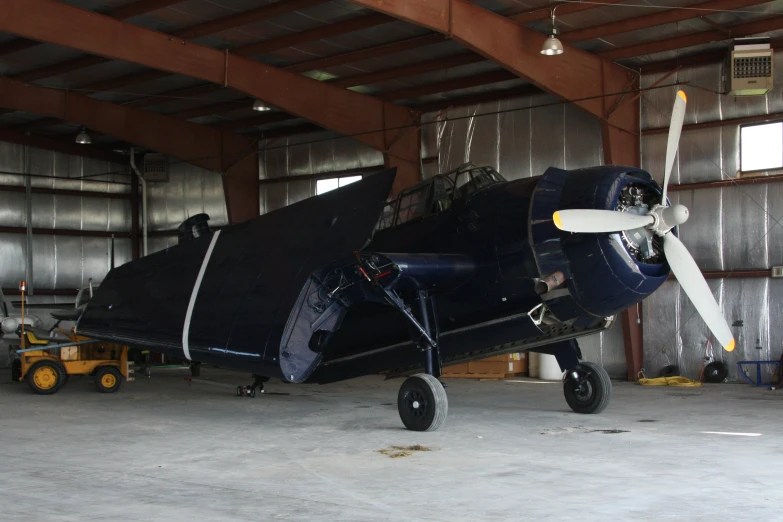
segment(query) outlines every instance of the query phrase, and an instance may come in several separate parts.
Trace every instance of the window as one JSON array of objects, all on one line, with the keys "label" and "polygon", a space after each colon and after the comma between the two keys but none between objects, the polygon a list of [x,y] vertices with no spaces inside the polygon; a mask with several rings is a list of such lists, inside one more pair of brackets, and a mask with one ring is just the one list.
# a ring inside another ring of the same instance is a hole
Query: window
[{"label": "window", "polygon": [[347,176],[336,178],[321,179],[316,181],[316,195],[320,195],[343,186],[362,180],[361,174],[356,176]]},{"label": "window", "polygon": [[766,170],[783,168],[783,122],[745,126],[741,127],[740,145],[741,151],[741,172],[747,172]]}]

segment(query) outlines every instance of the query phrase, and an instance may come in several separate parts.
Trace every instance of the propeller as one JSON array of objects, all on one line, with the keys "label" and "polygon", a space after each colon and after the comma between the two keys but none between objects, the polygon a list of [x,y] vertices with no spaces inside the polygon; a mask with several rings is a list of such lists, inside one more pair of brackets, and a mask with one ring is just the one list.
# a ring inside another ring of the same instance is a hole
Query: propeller
[{"label": "propeller", "polygon": [[683,289],[713,334],[726,351],[732,351],[735,346],[735,341],[730,329],[717,304],[707,283],[693,258],[678,237],[670,232],[673,228],[688,220],[689,210],[683,205],[668,206],[666,196],[671,173],[676,155],[684,119],[687,98],[683,91],[678,91],[674,105],[667,144],[662,196],[660,204],[654,206],[644,215],[609,210],[575,209],[557,211],[553,215],[553,221],[560,230],[582,233],[612,233],[644,228],[663,238],[663,251],[669,266]]}]

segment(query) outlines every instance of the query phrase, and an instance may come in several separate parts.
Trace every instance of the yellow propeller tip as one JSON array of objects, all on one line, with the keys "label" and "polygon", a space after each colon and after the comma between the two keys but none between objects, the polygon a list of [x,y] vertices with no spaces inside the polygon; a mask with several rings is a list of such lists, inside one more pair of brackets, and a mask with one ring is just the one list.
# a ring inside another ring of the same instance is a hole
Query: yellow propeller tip
[{"label": "yellow propeller tip", "polygon": [[730,352],[734,350],[736,343],[734,339],[733,339],[723,348],[727,351]]},{"label": "yellow propeller tip", "polygon": [[681,90],[679,91],[678,91],[677,95],[683,99],[683,101],[686,101],[687,103],[687,98],[685,92]]},{"label": "yellow propeller tip", "polygon": [[562,230],[562,222],[558,212],[553,213],[553,219],[554,223],[558,229]]}]

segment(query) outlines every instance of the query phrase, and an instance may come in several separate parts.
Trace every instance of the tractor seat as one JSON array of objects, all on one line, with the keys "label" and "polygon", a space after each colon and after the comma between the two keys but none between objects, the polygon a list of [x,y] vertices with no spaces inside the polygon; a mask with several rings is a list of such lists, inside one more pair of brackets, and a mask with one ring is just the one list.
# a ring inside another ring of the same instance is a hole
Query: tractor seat
[{"label": "tractor seat", "polygon": [[[27,327],[24,332],[26,343],[29,347],[36,346],[40,346],[47,345],[51,342],[48,337],[48,332],[40,330],[37,332]],[[17,331],[17,335],[21,337],[22,331],[20,326]]]}]

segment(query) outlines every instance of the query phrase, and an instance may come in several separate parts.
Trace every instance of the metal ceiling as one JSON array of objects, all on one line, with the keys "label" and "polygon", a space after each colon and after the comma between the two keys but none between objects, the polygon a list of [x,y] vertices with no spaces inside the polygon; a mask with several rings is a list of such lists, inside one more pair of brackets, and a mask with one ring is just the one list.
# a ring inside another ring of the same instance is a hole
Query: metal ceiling
[{"label": "metal ceiling", "polygon": [[[525,85],[525,80],[505,77],[500,67],[484,59],[448,67],[437,67],[438,61],[469,52],[454,41],[442,41],[391,54],[305,71],[307,75],[325,81],[398,68],[433,60],[434,66],[415,74],[386,78],[351,88],[375,95],[402,90],[398,103],[414,106],[496,91],[501,98],[509,88]],[[177,96],[160,95],[175,90],[202,85],[200,81],[185,76],[168,74],[151,80],[119,86],[108,91],[91,93],[95,98],[116,103],[126,103],[146,97],[160,96],[145,103],[145,110],[176,116],[178,112],[203,107],[209,108],[187,119],[207,126],[250,118],[257,114],[250,110],[251,100],[233,90],[217,89],[195,95]],[[195,42],[215,48],[234,48],[284,37],[376,14],[344,0],[314,2],[302,9],[195,38]],[[391,19],[368,27],[269,50],[254,57],[261,62],[280,67],[430,34],[426,29]],[[571,44],[594,54],[739,24],[783,14],[783,0],[776,0],[730,12],[702,12],[700,17]],[[170,32],[277,3],[282,0],[185,0],[154,11],[129,18],[128,22],[157,31]],[[681,7],[695,4],[690,0],[629,0],[570,13],[563,6],[557,17],[557,25],[566,36],[569,31],[662,12],[662,8]],[[34,80],[39,85],[78,90],[95,83],[147,73],[144,67],[120,61],[109,61]],[[50,44],[41,44],[22,50],[0,55],[0,75],[12,76],[84,56],[80,52]],[[541,0],[478,0],[476,4],[504,15],[513,15],[538,9],[539,20],[527,21],[526,26],[543,33],[548,29],[547,9],[557,4]],[[635,56],[620,60],[622,64],[633,67],[726,47],[727,40],[705,43],[685,48]],[[71,5],[104,13],[118,7],[130,5],[139,0],[66,0]],[[13,127],[41,118],[16,112],[0,115],[0,126]],[[293,118],[276,124],[237,126],[237,131],[256,131],[301,125],[302,120]],[[73,125],[59,124],[36,129],[37,133],[53,136],[75,132]],[[0,44],[14,40],[15,36],[0,33]],[[783,37],[783,26],[769,34],[774,38]],[[422,87],[417,95],[408,95],[412,87]],[[482,75],[487,76],[487,84],[480,84]],[[213,112],[209,106],[224,103]],[[450,80],[461,80],[451,88]],[[224,105],[231,101],[239,102],[235,105]]]}]

